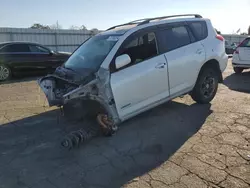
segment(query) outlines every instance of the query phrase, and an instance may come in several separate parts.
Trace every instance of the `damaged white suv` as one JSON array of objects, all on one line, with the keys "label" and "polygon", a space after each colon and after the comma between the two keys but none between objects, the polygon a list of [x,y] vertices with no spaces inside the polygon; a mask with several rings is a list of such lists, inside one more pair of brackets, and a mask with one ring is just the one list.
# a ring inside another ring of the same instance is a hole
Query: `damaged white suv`
[{"label": "damaged white suv", "polygon": [[190,94],[193,99],[199,103],[209,103],[214,97],[217,91],[218,83],[222,81],[222,73],[225,69],[227,65],[228,57],[225,52],[224,38],[216,33],[209,19],[204,19],[200,15],[192,14],[186,15],[177,15],[138,20],[113,27],[92,37],[83,43],[70,57],[67,61],[52,74],[44,77],[38,81],[40,86],[45,93],[50,106],[62,106],[66,109],[67,106],[74,106],[70,111],[74,109],[83,116],[87,114],[94,115],[98,120],[102,128],[106,131],[105,134],[110,134],[116,130],[118,124],[136,115],[172,99],[185,94]]}]

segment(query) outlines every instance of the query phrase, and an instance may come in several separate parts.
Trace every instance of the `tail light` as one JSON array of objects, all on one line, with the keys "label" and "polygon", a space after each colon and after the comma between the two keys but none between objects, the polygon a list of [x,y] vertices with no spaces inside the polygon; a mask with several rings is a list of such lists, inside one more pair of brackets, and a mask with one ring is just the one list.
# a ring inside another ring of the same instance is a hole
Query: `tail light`
[{"label": "tail light", "polygon": [[217,40],[224,41],[224,37],[218,34],[217,33],[216,38],[219,39]]}]

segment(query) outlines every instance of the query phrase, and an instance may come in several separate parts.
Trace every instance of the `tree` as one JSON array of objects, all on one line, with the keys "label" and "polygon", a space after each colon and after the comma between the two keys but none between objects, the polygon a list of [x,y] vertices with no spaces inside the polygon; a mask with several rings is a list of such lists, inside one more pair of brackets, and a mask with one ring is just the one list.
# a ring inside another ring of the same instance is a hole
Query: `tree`
[{"label": "tree", "polygon": [[90,30],[90,33],[93,35],[95,35],[100,31],[96,28],[94,28]]},{"label": "tree", "polygon": [[249,25],[248,31],[248,35],[250,35],[250,27]]},{"label": "tree", "polygon": [[87,28],[83,25],[79,27],[79,26],[72,25],[70,28],[70,29],[75,30],[86,30]]},{"label": "tree", "polygon": [[55,29],[55,30],[59,29],[63,29],[62,28],[61,24],[60,26],[57,20],[56,24],[52,24],[50,27],[51,29]]},{"label": "tree", "polygon": [[79,30],[79,27],[77,26],[72,25],[69,29],[74,30]]},{"label": "tree", "polygon": [[35,29],[50,29],[50,27],[48,26],[37,23],[33,24],[30,28]]},{"label": "tree", "polygon": [[80,29],[81,30],[87,30],[87,29],[84,25],[80,26],[79,30]]}]

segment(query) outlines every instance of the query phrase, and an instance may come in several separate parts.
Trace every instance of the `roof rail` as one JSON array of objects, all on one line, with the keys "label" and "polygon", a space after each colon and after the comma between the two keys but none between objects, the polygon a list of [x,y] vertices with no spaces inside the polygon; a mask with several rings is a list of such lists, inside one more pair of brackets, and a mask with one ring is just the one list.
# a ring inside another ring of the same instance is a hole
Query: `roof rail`
[{"label": "roof rail", "polygon": [[174,15],[166,16],[151,18],[147,18],[136,20],[123,24],[114,26],[106,30],[109,30],[114,29],[114,28],[123,26],[130,25],[138,24],[137,26],[141,25],[146,24],[153,20],[160,20],[168,18],[180,17],[189,16],[194,16],[196,18],[202,18],[202,16],[198,14],[183,14],[179,15]]},{"label": "roof rail", "polygon": [[194,16],[196,18],[202,18],[202,16],[198,14],[180,14],[182,15],[178,15],[164,16],[160,17],[150,18],[146,20],[145,21],[138,24],[138,26],[141,25],[146,24],[153,20],[160,20],[168,18],[181,17],[190,16]]}]

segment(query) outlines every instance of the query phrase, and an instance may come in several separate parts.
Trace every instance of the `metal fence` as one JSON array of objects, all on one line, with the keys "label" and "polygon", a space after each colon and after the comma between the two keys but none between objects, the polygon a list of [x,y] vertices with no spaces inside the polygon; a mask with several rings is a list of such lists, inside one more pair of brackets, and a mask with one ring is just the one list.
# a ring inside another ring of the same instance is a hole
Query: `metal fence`
[{"label": "metal fence", "polygon": [[79,45],[91,36],[93,35],[93,32],[86,30],[59,30],[37,29],[33,29],[5,28],[0,28],[0,42],[13,41],[24,41],[35,42],[46,46],[53,50],[60,51],[64,51],[71,52],[75,50]]},{"label": "metal fence", "polygon": [[[53,50],[59,51],[63,51],[72,52],[83,42],[94,34],[94,33],[88,30],[59,30],[37,29],[32,29],[28,28],[24,29],[14,28],[0,28],[0,42],[13,41],[26,41],[39,43],[48,47]],[[238,35],[224,34],[223,37],[227,40],[233,43],[239,44],[242,41],[248,36],[246,35]]]},{"label": "metal fence", "polygon": [[247,36],[248,38],[248,35],[238,35],[228,34],[224,34],[223,37],[227,40],[232,43],[236,43],[237,45],[243,41]]}]

